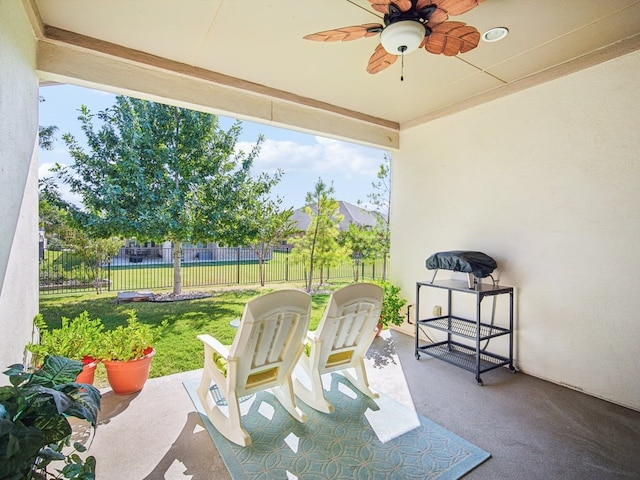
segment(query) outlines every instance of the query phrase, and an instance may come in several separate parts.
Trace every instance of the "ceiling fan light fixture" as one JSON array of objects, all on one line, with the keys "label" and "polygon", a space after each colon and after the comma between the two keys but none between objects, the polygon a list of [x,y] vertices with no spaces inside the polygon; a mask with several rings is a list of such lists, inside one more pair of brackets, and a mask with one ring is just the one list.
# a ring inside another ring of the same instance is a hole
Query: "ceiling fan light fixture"
[{"label": "ceiling fan light fixture", "polygon": [[394,55],[398,55],[410,53],[418,48],[425,36],[426,31],[424,25],[419,22],[412,20],[403,20],[386,26],[381,33],[381,41],[382,45],[387,52]]},{"label": "ceiling fan light fixture", "polygon": [[499,41],[503,39],[508,35],[509,31],[506,27],[497,27],[488,30],[482,34],[483,41],[491,43],[491,42],[495,42]]}]

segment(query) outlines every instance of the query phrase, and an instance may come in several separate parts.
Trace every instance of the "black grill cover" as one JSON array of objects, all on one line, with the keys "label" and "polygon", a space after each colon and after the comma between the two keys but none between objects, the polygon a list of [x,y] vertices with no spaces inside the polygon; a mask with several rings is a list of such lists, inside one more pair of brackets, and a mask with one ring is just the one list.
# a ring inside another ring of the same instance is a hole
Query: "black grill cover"
[{"label": "black grill cover", "polygon": [[498,265],[493,258],[481,252],[469,251],[449,251],[447,252],[439,252],[431,255],[426,261],[426,268],[430,270],[441,269],[467,273],[471,273],[477,278],[483,278],[489,276]]}]

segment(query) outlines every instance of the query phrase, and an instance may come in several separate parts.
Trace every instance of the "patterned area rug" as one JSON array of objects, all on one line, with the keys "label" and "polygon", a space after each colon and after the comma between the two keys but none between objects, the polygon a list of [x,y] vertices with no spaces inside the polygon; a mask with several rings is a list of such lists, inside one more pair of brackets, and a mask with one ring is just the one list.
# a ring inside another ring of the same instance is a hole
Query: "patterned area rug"
[{"label": "patterned area rug", "polygon": [[[327,398],[335,407],[334,414],[323,414],[298,401],[299,406],[308,416],[307,422],[299,423],[288,414],[272,394],[264,392],[242,399],[243,425],[253,439],[249,447],[240,447],[226,440],[213,426],[204,413],[196,393],[199,379],[184,384],[203,422],[234,480],[251,479],[321,480],[334,479],[458,479],[488,458],[490,454],[381,393],[379,399],[373,400],[363,395],[343,376],[332,373]],[[225,404],[224,398],[214,395],[221,406]]]}]

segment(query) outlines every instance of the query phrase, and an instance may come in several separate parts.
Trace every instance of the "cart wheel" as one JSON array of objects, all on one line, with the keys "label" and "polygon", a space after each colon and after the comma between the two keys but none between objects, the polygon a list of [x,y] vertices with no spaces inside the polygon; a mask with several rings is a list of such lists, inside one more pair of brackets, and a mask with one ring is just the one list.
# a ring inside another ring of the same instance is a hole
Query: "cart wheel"
[{"label": "cart wheel", "polygon": [[476,377],[477,383],[477,385],[482,386],[483,386],[483,382],[480,377]]},{"label": "cart wheel", "polygon": [[415,356],[418,361],[420,359],[420,355],[419,352],[417,352],[416,351]]},{"label": "cart wheel", "polygon": [[518,373],[517,372],[517,371],[515,367],[513,366],[509,366],[509,369],[512,374]]}]

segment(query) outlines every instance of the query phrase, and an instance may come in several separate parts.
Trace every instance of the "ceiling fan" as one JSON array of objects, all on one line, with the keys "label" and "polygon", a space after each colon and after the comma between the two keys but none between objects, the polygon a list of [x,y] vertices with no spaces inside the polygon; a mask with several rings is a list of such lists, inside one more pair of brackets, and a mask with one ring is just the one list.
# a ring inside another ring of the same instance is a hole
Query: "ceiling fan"
[{"label": "ceiling fan", "polygon": [[380,34],[380,43],[368,60],[367,73],[374,74],[380,72],[395,62],[398,57],[423,47],[430,53],[452,56],[469,51],[477,47],[481,35],[475,28],[459,21],[447,21],[449,17],[463,14],[476,7],[482,0],[369,0],[373,9],[383,14],[384,24],[372,23],[338,28],[306,35],[304,39],[323,42],[348,41],[369,37]]}]

